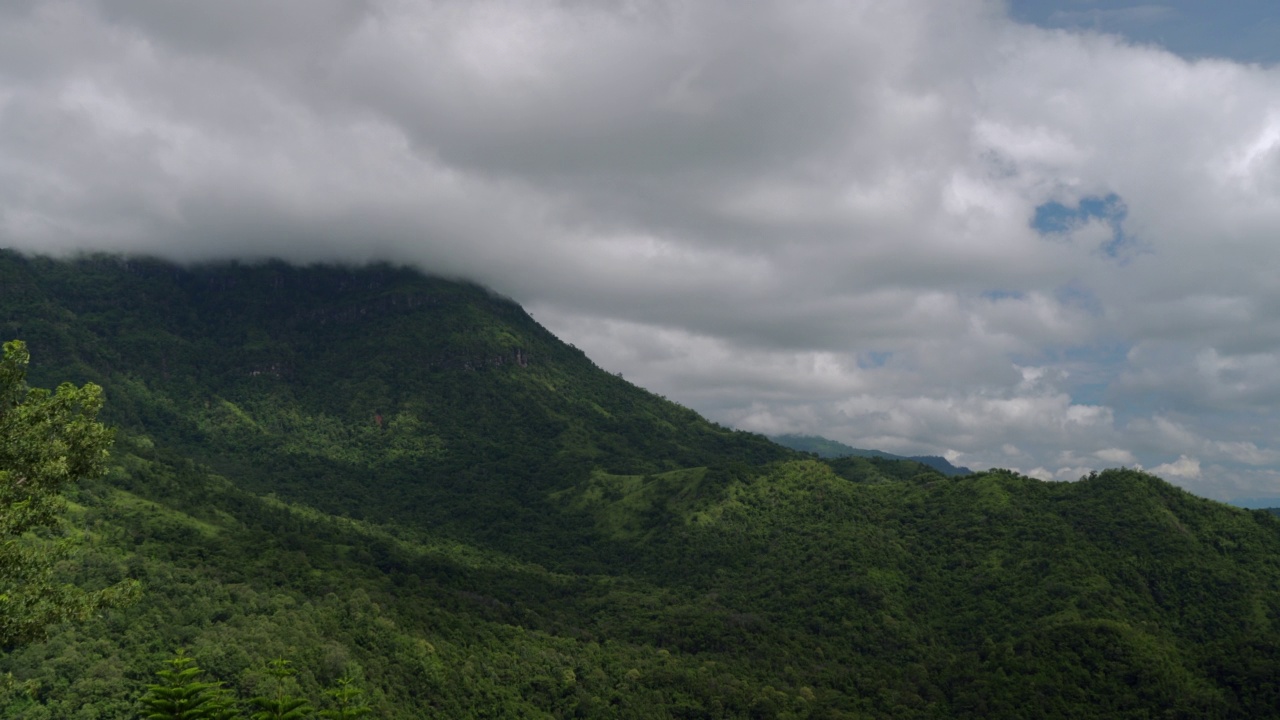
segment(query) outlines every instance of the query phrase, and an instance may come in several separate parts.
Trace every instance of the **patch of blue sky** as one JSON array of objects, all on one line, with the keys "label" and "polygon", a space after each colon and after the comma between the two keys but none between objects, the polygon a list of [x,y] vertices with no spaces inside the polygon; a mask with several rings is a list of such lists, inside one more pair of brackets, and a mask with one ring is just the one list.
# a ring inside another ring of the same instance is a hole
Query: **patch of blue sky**
[{"label": "patch of blue sky", "polygon": [[1075,346],[1064,349],[1059,357],[1065,362],[1099,364],[1110,366],[1119,366],[1127,363],[1131,346],[1127,343],[1109,343],[1084,346]]},{"label": "patch of blue sky", "polygon": [[1226,2],[1209,2],[1205,0],[1164,0],[1156,2],[1138,2],[1122,0],[1008,0],[1010,14],[1016,20],[1048,28],[1095,31],[1119,35],[1135,43],[1158,46],[1188,59],[1211,57],[1269,65],[1280,63],[1280,4],[1273,0],[1230,0]]},{"label": "patch of blue sky", "polygon": [[[1108,400],[1110,387],[1110,383],[1077,383],[1070,386],[1069,393],[1072,403],[1077,405],[1098,406],[1109,405]],[[1113,417],[1115,412],[1113,407]]]},{"label": "patch of blue sky", "polygon": [[1079,404],[1112,406],[1118,421],[1127,420],[1125,407],[1116,407],[1115,396],[1111,386],[1127,367],[1130,345],[1123,343],[1071,347],[1064,349],[1056,359],[1068,373],[1066,385],[1073,401]]},{"label": "patch of blue sky", "polygon": [[871,369],[880,368],[886,365],[893,356],[893,352],[879,351],[864,351],[857,354],[857,364],[860,369]]},{"label": "patch of blue sky", "polygon": [[1127,216],[1127,208],[1119,196],[1113,193],[1103,196],[1089,196],[1081,199],[1074,208],[1056,201],[1047,202],[1037,207],[1032,222],[1032,227],[1042,234],[1063,234],[1073,231],[1094,218],[1117,224],[1121,223]]},{"label": "patch of blue sky", "polygon": [[1096,317],[1103,315],[1103,304],[1096,294],[1078,282],[1071,282],[1059,287],[1054,291],[1054,296],[1058,303],[1064,306],[1080,309]]},{"label": "patch of blue sky", "polygon": [[[1130,345],[1123,343],[1100,343],[1087,345],[1076,345],[1060,347],[1045,347],[1036,351],[1034,355],[1016,354],[1011,358],[1018,365],[1038,365],[1049,364],[1062,366],[1081,367],[1118,368],[1127,362]],[[1111,376],[1111,372],[1103,370],[1104,374]]]},{"label": "patch of blue sky", "polygon": [[[1103,308],[1101,301],[1095,293],[1078,282],[1074,281],[1057,288],[1053,291],[1052,295],[1056,302],[1063,306],[1085,311],[1091,315],[1098,316],[1102,314]],[[1028,293],[1022,290],[1000,289],[991,289],[980,292],[978,296],[989,302],[994,303],[1007,300],[1022,301],[1028,299]]]},{"label": "patch of blue sky", "polygon": [[1037,207],[1030,225],[1043,236],[1063,236],[1095,220],[1102,221],[1111,228],[1111,237],[1100,244],[1098,250],[1108,257],[1115,259],[1121,259],[1138,246],[1135,238],[1124,230],[1124,222],[1128,215],[1128,208],[1120,196],[1112,192],[1104,196],[1087,196],[1080,199],[1074,207],[1055,201],[1047,202]]},{"label": "patch of blue sky", "polygon": [[[1124,372],[1130,345],[1120,343],[1058,348],[1045,348],[1033,355],[1015,355],[1010,359],[1017,366],[1048,366],[1066,372],[1058,387],[1069,395],[1073,403],[1085,405],[1113,405],[1115,399],[1111,384]],[[1121,415],[1128,417],[1121,408],[1113,408],[1119,419]]]},{"label": "patch of blue sky", "polygon": [[988,301],[995,302],[1009,299],[1016,300],[1022,300],[1026,298],[1026,293],[1021,291],[997,289],[983,291],[980,296]]}]

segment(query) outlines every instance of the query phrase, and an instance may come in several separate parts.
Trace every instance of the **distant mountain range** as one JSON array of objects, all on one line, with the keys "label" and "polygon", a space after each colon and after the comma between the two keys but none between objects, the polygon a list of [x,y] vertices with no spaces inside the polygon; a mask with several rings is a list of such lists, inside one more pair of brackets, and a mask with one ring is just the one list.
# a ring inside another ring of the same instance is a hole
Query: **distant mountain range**
[{"label": "distant mountain range", "polygon": [[817,454],[820,458],[863,457],[873,457],[889,459],[903,459],[912,460],[933,468],[947,476],[971,475],[973,471],[966,467],[956,467],[941,456],[903,456],[876,450],[861,449],[819,436],[809,435],[785,434],[769,437],[773,441],[790,449]]},{"label": "distant mountain range", "polygon": [[1265,509],[1280,508],[1280,499],[1273,495],[1269,496],[1257,497],[1239,497],[1228,500],[1229,504],[1248,509]]}]

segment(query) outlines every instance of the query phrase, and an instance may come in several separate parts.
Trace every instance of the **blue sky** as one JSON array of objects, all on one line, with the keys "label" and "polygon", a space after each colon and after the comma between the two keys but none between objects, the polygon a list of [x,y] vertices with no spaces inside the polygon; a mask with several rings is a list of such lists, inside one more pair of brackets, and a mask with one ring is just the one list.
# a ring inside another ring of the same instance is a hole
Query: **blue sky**
[{"label": "blue sky", "polygon": [[[1172,52],[1189,61],[1221,59],[1273,67],[1280,59],[1280,3],[1263,0],[1240,0],[1220,3],[1197,0],[1140,3],[1109,0],[1009,0],[1010,18],[1040,27],[1076,33],[1111,33],[1129,42]],[[1114,234],[1109,246],[1113,251],[1127,240],[1122,221],[1127,213],[1121,197],[1113,194],[1103,197],[1082,198],[1073,208],[1054,201],[1038,206],[1032,225],[1049,238],[1093,217],[1108,220]],[[1101,382],[1072,382],[1072,398],[1081,402],[1106,402],[1108,388],[1124,370],[1126,364],[1123,352],[1107,358],[1105,350],[1096,348],[1077,351],[1102,377]],[[1165,410],[1175,401],[1157,390],[1141,398],[1131,396],[1115,407],[1120,423],[1150,413]],[[1253,507],[1277,506],[1280,490],[1265,484],[1257,487],[1257,496],[1235,496],[1231,501]],[[1128,350],[1122,343],[1115,349]]]},{"label": "blue sky", "polygon": [[526,305],[538,320],[609,370],[727,424],[766,433],[804,432],[894,453],[942,455],[969,468],[1006,467],[1043,479],[1070,480],[1105,466],[1143,467],[1208,498],[1280,498],[1280,242],[1280,72],[1272,3],[1002,2],[998,0],[825,0],[565,2],[561,0],[225,0],[215,3],[72,0],[0,4],[0,246],[60,255],[87,249],[151,253],[179,260],[278,257],[300,262],[389,260],[484,283]]},{"label": "blue sky", "polygon": [[1049,1],[1045,0],[1010,0],[1011,17],[1045,27],[1115,33],[1140,43],[1154,44],[1188,58],[1221,57],[1245,62],[1274,64],[1280,57],[1280,4],[1267,0],[1227,0],[1220,2],[1205,0],[1185,0],[1143,3],[1102,0]]}]

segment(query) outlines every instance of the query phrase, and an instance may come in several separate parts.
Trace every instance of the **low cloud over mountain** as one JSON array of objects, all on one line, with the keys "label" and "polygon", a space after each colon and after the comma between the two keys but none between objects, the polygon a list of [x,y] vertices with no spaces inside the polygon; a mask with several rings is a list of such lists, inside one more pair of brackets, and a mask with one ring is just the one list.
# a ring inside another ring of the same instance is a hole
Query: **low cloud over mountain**
[{"label": "low cloud over mountain", "polygon": [[1114,464],[1143,465],[1196,492],[1218,498],[1279,494],[1280,450],[1271,441],[1280,391],[1280,297],[1273,271],[1280,258],[1280,68],[1185,56],[1086,29],[1045,29],[1013,20],[999,2],[504,2],[212,2],[11,2],[0,9],[0,245],[54,254],[89,249],[148,252],[182,260],[278,256],[297,261],[387,259],[482,281],[528,305],[540,320],[610,369],[724,422],[769,433],[811,433],[903,454],[940,454],[972,468],[999,465],[1061,480]]}]

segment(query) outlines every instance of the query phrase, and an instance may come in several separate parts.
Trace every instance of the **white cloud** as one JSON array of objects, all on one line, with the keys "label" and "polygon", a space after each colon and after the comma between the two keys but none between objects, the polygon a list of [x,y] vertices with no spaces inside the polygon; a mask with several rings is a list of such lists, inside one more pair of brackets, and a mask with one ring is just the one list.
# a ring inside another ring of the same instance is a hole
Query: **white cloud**
[{"label": "white cloud", "polygon": [[[1107,465],[1154,463],[1182,454],[1212,462],[1200,474],[1166,461],[1172,480],[1215,497],[1265,485],[1280,459],[1270,437],[1280,393],[1280,293],[1270,271],[1280,257],[1280,69],[1218,60],[1193,61],[1104,34],[1044,30],[1010,21],[999,2],[611,2],[401,1],[186,4],[70,0],[0,8],[0,244],[53,253],[85,247],[153,252],[180,259],[273,254],[296,260],[384,258],[479,280],[530,305],[536,316],[609,369],[725,421],[760,430],[813,432],[893,451],[943,453],[969,465],[1014,464],[1055,480]],[[1048,238],[1031,226],[1038,207],[1053,201],[1069,212],[1114,194],[1118,203],[1106,217],[1075,216]]]},{"label": "white cloud", "polygon": [[1131,451],[1118,448],[1104,448],[1093,453],[1094,457],[1106,463],[1110,466],[1133,466],[1137,464],[1137,460],[1135,455]]},{"label": "white cloud", "polygon": [[1201,469],[1200,462],[1196,459],[1183,455],[1176,461],[1159,465],[1150,469],[1153,474],[1164,476],[1171,476],[1177,479],[1195,480],[1201,477]]}]

